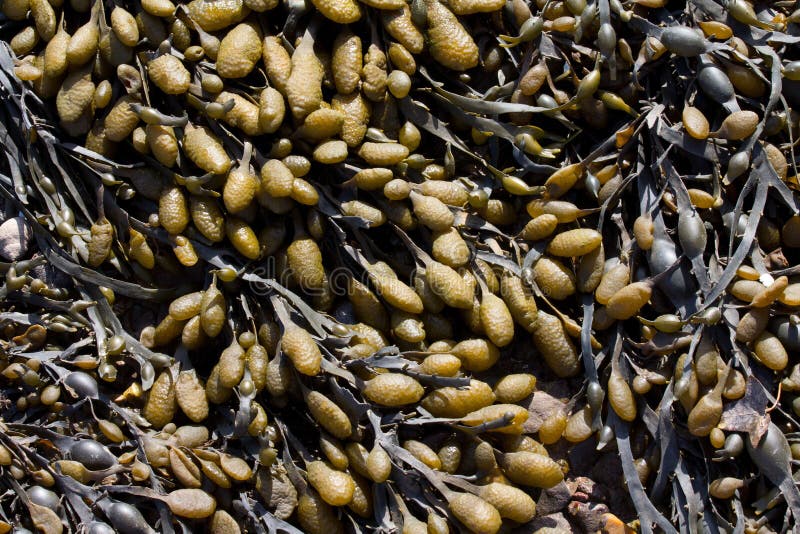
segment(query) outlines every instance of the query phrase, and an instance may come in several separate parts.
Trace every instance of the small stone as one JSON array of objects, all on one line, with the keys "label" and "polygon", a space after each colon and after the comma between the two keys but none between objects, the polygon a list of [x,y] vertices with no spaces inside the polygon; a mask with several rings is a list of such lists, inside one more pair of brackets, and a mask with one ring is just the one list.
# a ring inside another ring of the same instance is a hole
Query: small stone
[{"label": "small stone", "polygon": [[[555,529],[550,531],[551,532],[560,531],[558,532],[570,533],[575,531],[575,530],[563,513],[555,513],[542,516],[538,516],[515,532],[535,532],[542,528]],[[538,504],[537,506],[537,515],[538,513]]]},{"label": "small stone", "polygon": [[541,495],[537,503],[537,515],[547,515],[559,512],[565,508],[569,504],[572,497],[572,493],[566,482],[562,482],[551,488],[542,491]]},{"label": "small stone", "polygon": [[564,402],[543,391],[536,391],[529,399],[525,399],[521,404],[529,410],[529,417],[525,422],[522,430],[526,433],[536,433],[544,420],[555,411],[565,411],[566,407]]},{"label": "small stone", "polygon": [[601,503],[585,503],[574,501],[568,505],[568,513],[572,516],[574,521],[586,532],[595,532],[600,531],[604,523],[604,516],[608,511],[608,506]]},{"label": "small stone", "polygon": [[598,484],[590,478],[581,476],[573,479],[568,479],[565,481],[572,495],[572,500],[587,502],[591,501],[598,502],[605,502],[607,499],[607,493],[604,487]]},{"label": "small stone", "polygon": [[32,235],[32,229],[28,223],[21,217],[15,217],[7,220],[0,225],[0,257],[8,261],[15,261],[21,259],[27,254]]}]

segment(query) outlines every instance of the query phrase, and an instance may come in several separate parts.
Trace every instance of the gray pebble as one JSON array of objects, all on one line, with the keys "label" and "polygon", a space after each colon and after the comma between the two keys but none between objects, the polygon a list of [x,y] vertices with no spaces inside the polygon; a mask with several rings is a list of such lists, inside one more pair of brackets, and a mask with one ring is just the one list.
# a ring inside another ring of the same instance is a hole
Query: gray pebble
[{"label": "gray pebble", "polygon": [[26,256],[32,237],[32,230],[29,224],[21,217],[14,217],[0,224],[0,257],[8,261],[16,261]]}]

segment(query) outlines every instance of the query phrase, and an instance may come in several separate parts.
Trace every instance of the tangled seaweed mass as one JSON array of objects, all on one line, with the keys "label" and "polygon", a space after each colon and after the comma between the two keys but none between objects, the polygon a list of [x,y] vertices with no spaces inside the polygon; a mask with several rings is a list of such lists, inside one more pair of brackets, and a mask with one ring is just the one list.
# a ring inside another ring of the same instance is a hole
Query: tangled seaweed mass
[{"label": "tangled seaweed mass", "polygon": [[800,194],[794,150],[800,127],[800,11],[794,1],[700,0],[218,0],[2,0],[0,24],[0,274],[0,533],[302,532],[477,533],[786,532],[800,521],[800,496],[793,471],[800,456]]}]

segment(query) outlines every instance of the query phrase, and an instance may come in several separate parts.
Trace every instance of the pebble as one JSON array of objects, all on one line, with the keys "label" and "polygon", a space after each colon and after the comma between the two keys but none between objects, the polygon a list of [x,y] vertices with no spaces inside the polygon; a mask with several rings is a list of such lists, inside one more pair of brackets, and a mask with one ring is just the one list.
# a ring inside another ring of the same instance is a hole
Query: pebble
[{"label": "pebble", "polygon": [[7,261],[16,261],[26,256],[33,234],[32,229],[28,223],[21,217],[13,217],[0,224],[0,257]]},{"label": "pebble", "polygon": [[561,483],[551,488],[543,490],[537,504],[537,515],[547,515],[562,511],[566,508],[572,498],[572,492],[566,483],[562,481]]},{"label": "pebble", "polygon": [[541,528],[558,529],[559,532],[569,533],[575,531],[575,530],[563,513],[556,513],[542,516],[537,516],[534,520],[514,532],[535,532]]},{"label": "pebble", "polygon": [[536,391],[531,398],[520,403],[528,409],[529,413],[529,417],[523,425],[523,429],[525,433],[533,433],[538,432],[539,428],[544,420],[555,411],[566,411],[565,404],[557,398],[543,391]]},{"label": "pebble", "polygon": [[574,501],[568,505],[568,512],[576,523],[586,532],[596,532],[601,530],[604,522],[604,514],[608,513],[608,506],[601,503],[585,503]]}]

